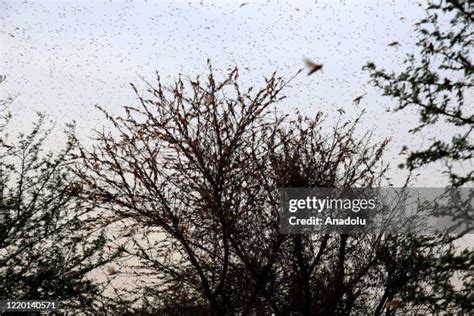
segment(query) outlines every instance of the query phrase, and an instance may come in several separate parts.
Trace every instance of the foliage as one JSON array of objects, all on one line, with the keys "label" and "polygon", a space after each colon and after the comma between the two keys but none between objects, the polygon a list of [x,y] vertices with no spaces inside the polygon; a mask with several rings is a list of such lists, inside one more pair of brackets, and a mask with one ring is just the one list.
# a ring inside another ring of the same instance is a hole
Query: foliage
[{"label": "foliage", "polygon": [[[30,132],[11,139],[3,133],[0,145],[0,299],[47,299],[58,300],[63,309],[70,311],[75,310],[87,311],[96,308],[104,286],[93,279],[90,273],[116,257],[117,253],[105,251],[106,239],[103,227],[97,216],[97,203],[84,193],[81,185],[68,166],[71,162],[70,154],[77,145],[71,137],[63,150],[56,154],[45,152],[45,145],[50,129],[45,128],[44,116],[39,114],[38,119]],[[8,128],[5,122],[1,129]]]},{"label": "foliage", "polygon": [[[438,161],[445,162],[451,185],[458,186],[472,182],[474,178],[474,173],[469,167],[472,162],[473,149],[472,134],[474,123],[472,101],[474,67],[471,60],[474,41],[473,23],[474,15],[472,4],[466,0],[443,0],[437,4],[431,3],[427,10],[427,17],[417,24],[419,56],[409,55],[404,63],[406,68],[399,72],[391,72],[377,68],[375,64],[369,62],[365,67],[369,72],[374,85],[382,90],[384,95],[392,97],[399,102],[393,111],[400,111],[411,107],[418,111],[420,124],[412,129],[411,133],[419,133],[429,125],[442,126],[443,122],[450,128],[454,129],[456,133],[449,142],[437,136],[432,137],[431,142],[426,149],[410,151],[405,145],[404,153],[408,154],[406,163],[401,166],[413,169]],[[468,168],[467,173],[454,170],[458,164]]]}]

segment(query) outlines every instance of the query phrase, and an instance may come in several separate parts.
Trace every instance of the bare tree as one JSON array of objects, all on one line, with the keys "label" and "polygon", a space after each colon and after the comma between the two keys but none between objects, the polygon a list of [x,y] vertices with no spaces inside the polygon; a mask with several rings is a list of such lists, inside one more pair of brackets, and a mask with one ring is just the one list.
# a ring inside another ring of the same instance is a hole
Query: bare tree
[{"label": "bare tree", "polygon": [[[424,269],[422,263],[429,255],[432,260],[449,253],[440,247],[451,241],[430,239],[416,243],[417,237],[407,237],[412,244],[403,243],[405,237],[374,235],[285,235],[279,231],[279,187],[374,187],[379,185],[385,170],[381,160],[387,140],[374,145],[368,132],[357,137],[358,119],[353,122],[340,122],[329,128],[320,112],[312,119],[297,114],[293,117],[282,114],[273,108],[283,97],[280,92],[289,83],[274,74],[266,79],[262,89],[242,89],[238,83],[238,68],[233,69],[223,80],[218,82],[210,65],[207,79],[178,79],[173,87],[164,87],[158,76],[156,85],[148,84],[148,90],[143,94],[132,84],[139,100],[139,106],[125,107],[125,115],[116,118],[102,110],[114,126],[114,130],[99,132],[92,148],[81,148],[81,160],[75,171],[86,184],[85,190],[104,202],[108,211],[102,215],[127,226],[120,238],[130,238],[134,242],[125,250],[138,262],[132,262],[129,270],[144,281],[128,292],[129,304],[135,302],[139,311],[154,312],[219,314],[286,314],[297,312],[306,315],[347,315],[351,313],[380,313],[394,309],[394,300],[409,285],[415,286],[422,281],[415,276]],[[422,252],[409,263],[404,256],[400,258],[401,266],[388,260],[400,251],[415,251],[427,247],[432,252]],[[401,277],[408,267],[412,276]],[[116,303],[127,301],[123,296]]]}]

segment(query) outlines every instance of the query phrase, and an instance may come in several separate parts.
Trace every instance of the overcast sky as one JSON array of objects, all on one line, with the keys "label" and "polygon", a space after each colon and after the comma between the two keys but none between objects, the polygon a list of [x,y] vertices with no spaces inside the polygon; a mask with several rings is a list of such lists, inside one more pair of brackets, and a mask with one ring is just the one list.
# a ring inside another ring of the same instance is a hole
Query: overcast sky
[{"label": "overcast sky", "polygon": [[[413,24],[424,16],[423,7],[414,1],[251,1],[242,6],[242,1],[150,1],[146,2],[126,1],[0,1],[1,49],[0,73],[8,77],[2,88],[2,96],[17,96],[12,109],[15,116],[15,129],[27,128],[36,111],[45,112],[60,128],[67,122],[76,120],[80,137],[87,138],[93,128],[99,128],[105,124],[105,118],[93,107],[98,104],[119,115],[122,106],[137,103],[129,84],[133,82],[139,87],[145,87],[139,76],[152,81],[157,70],[168,84],[181,73],[191,76],[205,74],[206,60],[210,58],[218,74],[235,65],[240,66],[242,85],[258,85],[275,70],[283,77],[289,78],[304,66],[305,57],[324,64],[323,72],[311,76],[299,75],[285,93],[288,97],[280,106],[283,110],[298,109],[310,116],[322,110],[332,122],[339,116],[337,109],[343,108],[347,119],[354,118],[364,108],[367,112],[361,130],[374,129],[374,140],[392,137],[392,143],[385,160],[393,165],[392,175],[399,184],[403,176],[395,167],[401,160],[398,154],[405,143],[418,147],[425,141],[422,136],[411,137],[407,130],[417,122],[416,112],[407,112],[394,114],[386,112],[386,108],[395,105],[394,101],[380,96],[380,92],[368,85],[368,76],[361,68],[369,60],[386,69],[398,69],[407,53],[414,53],[416,40]],[[435,167],[423,171],[416,185],[422,186],[438,186],[444,183],[432,175]],[[351,102],[355,97],[367,93],[358,107]],[[387,46],[393,40],[402,44],[398,47]],[[449,130],[443,129],[443,135],[450,136]]]}]

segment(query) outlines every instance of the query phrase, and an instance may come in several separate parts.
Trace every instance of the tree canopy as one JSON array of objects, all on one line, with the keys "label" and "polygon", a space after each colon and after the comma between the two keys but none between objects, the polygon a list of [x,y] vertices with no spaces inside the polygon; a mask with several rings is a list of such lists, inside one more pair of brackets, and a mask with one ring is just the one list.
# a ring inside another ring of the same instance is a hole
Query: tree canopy
[{"label": "tree canopy", "polygon": [[124,289],[119,296],[134,312],[226,314],[291,314],[346,315],[352,313],[391,313],[397,310],[413,311],[472,310],[472,304],[451,284],[454,273],[467,274],[472,264],[472,253],[457,254],[451,242],[460,236],[403,236],[376,234],[308,235],[284,235],[279,230],[279,187],[377,187],[386,169],[380,161],[387,141],[376,143],[371,140],[369,132],[356,137],[360,119],[339,122],[328,131],[321,113],[312,118],[283,114],[274,108],[283,97],[282,90],[288,83],[274,74],[264,82],[260,89],[240,87],[237,67],[220,81],[210,66],[206,78],[178,79],[173,86],[163,85],[158,76],[156,84],[147,83],[147,89],[142,93],[132,84],[139,101],[138,106],[125,107],[125,115],[115,117],[102,110],[112,123],[112,130],[99,132],[93,148],[81,148],[81,162],[77,172],[86,185],[86,190],[103,202],[111,220],[124,223],[126,228],[119,238],[131,238],[125,252],[139,261],[126,270],[127,275],[136,277],[139,287]]}]

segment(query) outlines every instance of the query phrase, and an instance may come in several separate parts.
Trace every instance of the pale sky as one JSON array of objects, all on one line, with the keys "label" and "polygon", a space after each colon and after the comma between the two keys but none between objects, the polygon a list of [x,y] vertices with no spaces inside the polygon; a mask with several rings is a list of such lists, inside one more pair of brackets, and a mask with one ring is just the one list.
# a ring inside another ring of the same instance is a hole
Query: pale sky
[{"label": "pale sky", "polygon": [[[101,128],[105,123],[105,117],[94,108],[94,104],[99,104],[115,114],[122,113],[121,106],[138,103],[128,83],[144,88],[140,75],[153,82],[155,71],[159,72],[166,83],[171,83],[180,73],[191,76],[205,75],[207,58],[211,59],[218,74],[235,65],[239,66],[243,86],[258,85],[275,70],[283,77],[289,78],[304,66],[303,59],[307,57],[324,64],[323,72],[308,77],[304,74],[300,75],[284,93],[288,98],[278,106],[284,111],[296,108],[308,115],[321,111],[327,114],[331,123],[338,117],[337,108],[346,110],[345,118],[352,119],[364,108],[367,113],[359,131],[374,129],[374,140],[392,137],[392,143],[384,159],[393,165],[391,175],[399,185],[404,177],[396,167],[401,160],[398,154],[403,144],[419,147],[424,140],[422,135],[412,136],[407,132],[418,120],[415,112],[387,113],[385,109],[394,105],[394,101],[380,96],[380,91],[368,85],[368,75],[360,69],[369,60],[386,69],[398,69],[407,53],[414,53],[416,39],[413,24],[425,15],[423,9],[416,1],[272,1],[246,1],[246,5],[240,6],[244,1],[197,1],[0,1],[0,74],[7,75],[7,81],[1,89],[2,96],[17,96],[12,109],[15,118],[14,127],[19,130],[29,127],[35,111],[45,112],[55,123],[58,129],[74,119],[77,123],[79,136],[86,139],[94,128]],[[422,171],[416,183],[420,186],[441,186],[445,183],[434,176],[435,166]],[[353,98],[367,92],[359,107],[352,103]],[[453,134],[442,126],[436,130],[449,137]],[[392,48],[386,44],[397,40],[402,46]]]}]

